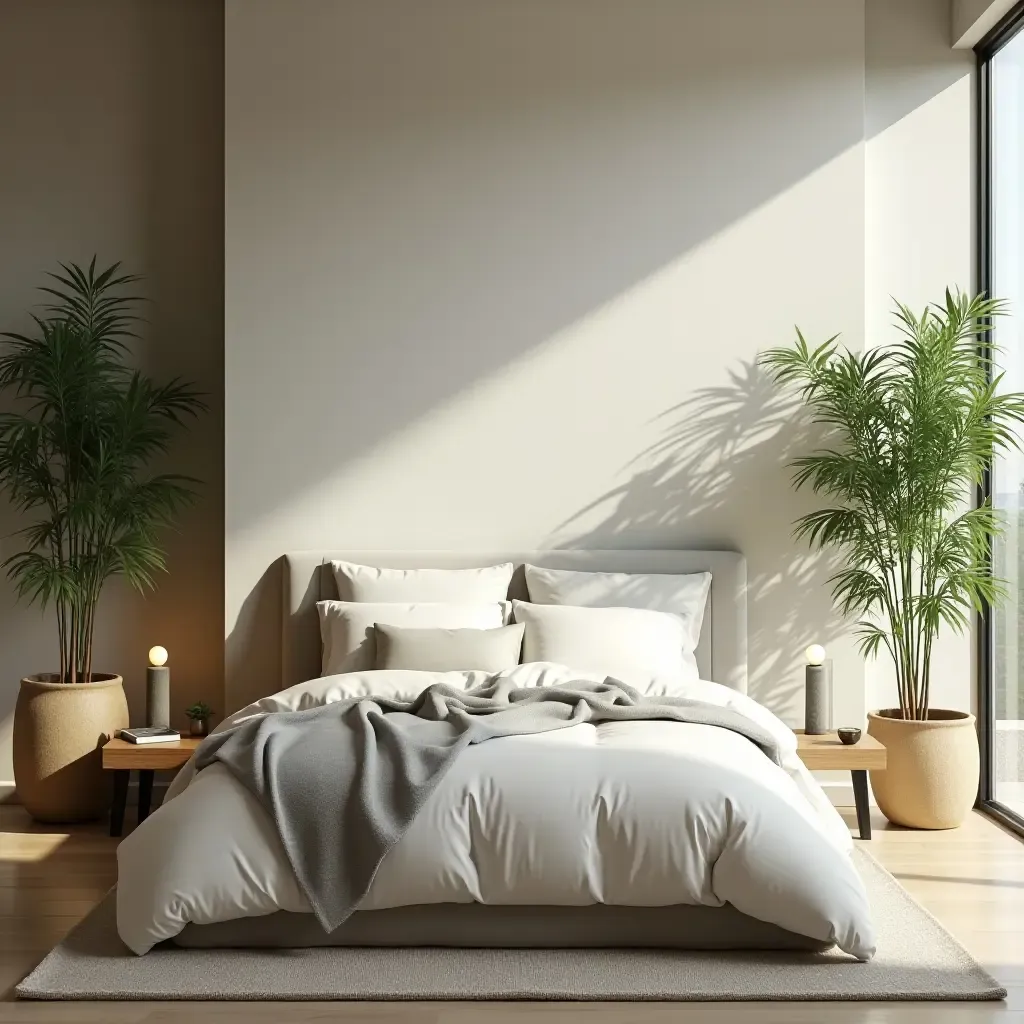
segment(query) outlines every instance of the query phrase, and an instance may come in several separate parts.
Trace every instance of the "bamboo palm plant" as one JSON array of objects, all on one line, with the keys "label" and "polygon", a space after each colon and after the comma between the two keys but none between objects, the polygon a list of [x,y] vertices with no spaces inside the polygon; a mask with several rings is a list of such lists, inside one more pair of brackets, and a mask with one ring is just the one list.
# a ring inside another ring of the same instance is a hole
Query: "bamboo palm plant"
[{"label": "bamboo palm plant", "polygon": [[798,329],[795,344],[763,353],[762,363],[779,385],[797,388],[816,421],[829,429],[829,446],[793,461],[795,487],[809,487],[829,504],[796,520],[795,533],[816,548],[838,548],[847,563],[828,580],[842,614],[859,617],[856,628],[862,652],[872,655],[885,648],[894,662],[902,718],[927,720],[933,645],[943,622],[960,633],[968,627],[971,611],[999,599],[1005,586],[989,570],[989,544],[1003,526],[989,503],[968,507],[994,453],[1021,446],[1018,429],[1024,421],[1024,394],[1001,392],[1002,375],[993,372],[991,350],[979,345],[979,338],[1005,307],[1000,301],[946,291],[945,302],[916,314],[900,303],[894,311],[898,336],[893,343],[856,353],[838,345],[837,336],[812,349]]},{"label": "bamboo palm plant", "polygon": [[93,643],[97,606],[105,581],[120,574],[139,592],[154,587],[155,574],[167,568],[159,534],[195,496],[194,479],[176,474],[150,474],[146,466],[165,450],[184,420],[205,408],[194,386],[178,379],[160,385],[126,364],[140,300],[128,291],[139,279],[114,264],[98,272],[95,257],[87,268],[68,262],[42,290],[49,297],[30,334],[2,333],[6,349],[0,353],[0,391],[6,398],[0,417],[0,484],[16,508],[33,519],[20,533],[25,547],[3,563],[20,596],[56,609],[61,683],[91,682],[93,675]]}]

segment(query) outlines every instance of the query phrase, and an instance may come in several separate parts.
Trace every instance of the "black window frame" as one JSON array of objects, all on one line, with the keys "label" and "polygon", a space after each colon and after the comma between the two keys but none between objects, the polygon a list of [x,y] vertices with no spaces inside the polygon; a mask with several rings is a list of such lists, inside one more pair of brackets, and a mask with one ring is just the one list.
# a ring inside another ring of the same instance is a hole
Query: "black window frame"
[{"label": "black window frame", "polygon": [[[991,62],[993,57],[1024,28],[1024,0],[1020,1],[976,46],[977,66],[976,150],[977,154],[977,277],[979,290],[988,293],[992,282],[992,223],[993,211],[991,191],[992,168],[991,123]],[[977,697],[981,768],[978,808],[1019,835],[1024,836],[1024,816],[996,799],[994,771],[995,697],[993,682],[993,624],[991,608],[986,604],[977,617]],[[992,498],[992,473],[990,464],[978,489],[977,499],[980,504]],[[985,333],[980,339],[982,355],[991,352],[991,336]]]}]

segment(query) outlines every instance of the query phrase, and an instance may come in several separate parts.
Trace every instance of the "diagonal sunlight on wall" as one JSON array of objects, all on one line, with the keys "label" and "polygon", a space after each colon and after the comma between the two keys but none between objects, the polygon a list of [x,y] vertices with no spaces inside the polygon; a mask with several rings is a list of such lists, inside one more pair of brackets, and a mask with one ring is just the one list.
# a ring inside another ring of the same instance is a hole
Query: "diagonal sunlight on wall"
[{"label": "diagonal sunlight on wall", "polygon": [[[438,548],[574,546],[591,547],[726,546],[744,551],[750,563],[751,691],[791,719],[796,720],[802,650],[811,641],[828,642],[839,672],[857,682],[841,690],[841,713],[852,722],[862,717],[862,670],[821,594],[823,567],[794,551],[790,538],[791,520],[810,505],[792,493],[784,461],[802,438],[791,408],[781,407],[753,365],[759,349],[790,340],[796,321],[813,338],[843,331],[851,344],[860,344],[863,332],[864,151],[859,143],[642,281],[340,466],[325,466],[321,481],[295,495],[278,494],[275,510],[232,528],[227,537],[227,564],[259,569],[227,576],[227,621],[233,623],[263,569],[284,551],[294,547]],[[249,680],[254,696],[273,688],[269,680]],[[330,429],[329,419],[310,418],[310,430]],[[238,690],[228,701],[235,706],[249,695]]]}]

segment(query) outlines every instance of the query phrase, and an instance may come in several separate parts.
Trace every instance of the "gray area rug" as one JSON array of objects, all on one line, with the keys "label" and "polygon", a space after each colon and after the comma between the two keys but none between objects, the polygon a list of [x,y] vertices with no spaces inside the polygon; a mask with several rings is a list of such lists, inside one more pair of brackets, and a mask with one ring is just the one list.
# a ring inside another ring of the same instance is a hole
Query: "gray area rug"
[{"label": "gray area rug", "polygon": [[1007,994],[967,951],[871,857],[858,849],[854,858],[867,886],[879,934],[879,953],[865,965],[839,953],[706,953],[648,950],[506,950],[415,948],[259,950],[189,950],[163,946],[140,958],[130,954],[116,935],[114,895],[110,893],[15,990],[22,998],[58,1000],[91,999],[136,1000],[662,1000],[674,1001],[767,1000],[996,1000]]}]

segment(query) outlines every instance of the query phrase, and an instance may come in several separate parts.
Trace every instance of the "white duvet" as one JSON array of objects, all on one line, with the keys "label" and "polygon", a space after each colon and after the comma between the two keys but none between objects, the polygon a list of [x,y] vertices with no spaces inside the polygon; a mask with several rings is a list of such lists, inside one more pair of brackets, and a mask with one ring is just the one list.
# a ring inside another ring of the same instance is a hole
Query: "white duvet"
[{"label": "white duvet", "polygon": [[[796,736],[768,710],[744,695],[712,683],[684,680],[626,680],[648,693],[686,696],[733,708],[773,732],[784,752],[780,768],[749,740],[722,728],[660,721],[587,724],[545,734],[497,739],[471,747],[458,758],[399,843],[382,863],[360,910],[445,902],[534,905],[733,905],[742,913],[829,943],[865,961],[874,954],[874,934],[865,891],[849,855],[852,844],[848,829],[796,755]],[[188,923],[205,924],[277,912],[310,912],[269,818],[260,805],[220,764],[195,774],[191,762],[178,774],[162,806],[118,846],[117,924],[121,939],[138,955],[180,932]],[[441,673],[378,671],[323,677],[267,697],[230,717],[220,727],[266,712],[298,709],[369,693],[410,698],[435,681],[469,689],[493,677],[477,672]],[[588,676],[564,666],[532,662],[505,673],[519,686],[551,686]]]}]

